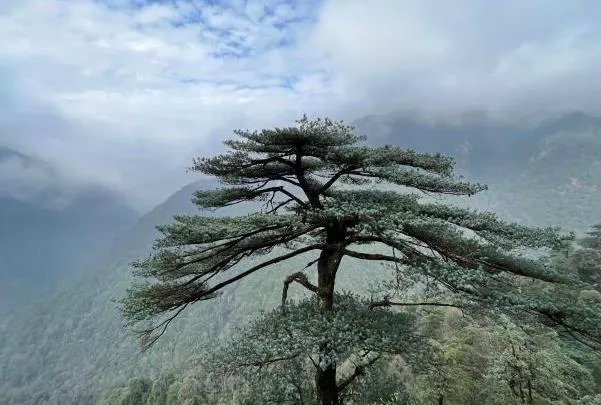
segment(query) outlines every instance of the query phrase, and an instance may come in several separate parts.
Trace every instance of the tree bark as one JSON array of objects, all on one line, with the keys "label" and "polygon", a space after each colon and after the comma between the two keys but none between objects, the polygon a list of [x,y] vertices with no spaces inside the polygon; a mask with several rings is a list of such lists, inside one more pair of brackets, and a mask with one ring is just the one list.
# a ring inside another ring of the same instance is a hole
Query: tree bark
[{"label": "tree bark", "polygon": [[318,396],[321,404],[324,405],[340,405],[338,388],[336,382],[336,365],[332,365],[324,370],[318,368],[315,379]]},{"label": "tree bark", "polygon": [[343,244],[329,244],[321,253],[318,262],[318,286],[319,308],[320,313],[325,313],[331,310],[333,306],[333,300],[336,274],[338,267],[343,255]]},{"label": "tree bark", "polygon": [[[333,303],[336,274],[341,260],[344,255],[344,242],[345,232],[339,228],[332,227],[328,229],[327,242],[327,247],[323,249],[318,260],[318,283],[319,313],[324,314],[333,309]],[[339,392],[336,380],[336,364],[331,364],[324,370],[317,366],[315,378],[316,387],[319,400],[322,405],[340,405]]]}]

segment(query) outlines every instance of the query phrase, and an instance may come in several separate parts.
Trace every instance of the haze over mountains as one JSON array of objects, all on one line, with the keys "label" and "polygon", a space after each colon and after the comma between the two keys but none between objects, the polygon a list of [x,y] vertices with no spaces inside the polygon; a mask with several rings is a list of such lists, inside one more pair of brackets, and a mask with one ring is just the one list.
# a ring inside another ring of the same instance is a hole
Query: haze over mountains
[{"label": "haze over mountains", "polygon": [[[501,213],[522,214],[519,220],[535,224],[560,225],[577,231],[586,228],[598,211],[601,180],[601,118],[576,112],[552,117],[521,127],[501,123],[488,118],[484,112],[471,111],[454,122],[428,122],[409,112],[396,114],[364,117],[353,122],[358,133],[368,135],[368,144],[397,144],[421,151],[445,153],[456,157],[458,173],[476,181],[491,184],[491,190],[477,197]],[[40,291],[51,291],[55,285],[76,273],[82,273],[93,262],[92,258],[106,255],[106,246],[115,236],[130,242],[115,244],[113,249],[136,251],[152,242],[156,221],[151,217],[130,230],[139,214],[116,192],[99,185],[71,184],[48,163],[5,147],[0,147],[0,270],[2,291],[0,306],[6,308],[16,297],[27,298]],[[521,202],[542,198],[547,204],[527,215],[518,208]],[[216,187],[217,183],[206,179],[206,187]],[[566,195],[563,199],[549,198],[555,195]],[[190,162],[181,162],[182,171]],[[139,248],[134,249],[126,244],[133,243]],[[519,192],[520,198],[512,197]]]},{"label": "haze over mountains", "polygon": [[[426,122],[414,113],[364,117],[355,122],[358,133],[368,134],[370,141],[381,144],[399,144],[419,151],[440,152],[455,157],[457,172],[472,180],[489,184],[490,190],[476,197],[486,202],[489,208],[505,216],[534,225],[556,225],[580,232],[592,222],[601,220],[601,118],[577,112],[553,115],[534,121],[514,124],[492,120],[483,111],[472,111],[465,114],[454,122]],[[521,206],[528,200],[536,209],[522,211]]]},{"label": "haze over mountains", "polygon": [[[177,322],[177,326],[149,353],[141,355],[132,333],[124,330],[114,301],[122,298],[131,280],[128,262],[146,254],[157,234],[154,225],[169,223],[173,214],[197,212],[189,200],[195,189],[217,187],[215,180],[201,180],[182,189],[134,223],[135,212],[121,203],[117,195],[101,188],[89,187],[62,206],[47,207],[45,195],[60,195],[61,189],[53,186],[27,199],[6,195],[0,202],[1,234],[0,254],[4,289],[12,293],[18,285],[29,296],[60,281],[61,285],[19,316],[7,316],[0,320],[0,392],[14,404],[94,404],[104,390],[125,382],[133,376],[152,375],[174,369],[184,370],[202,344],[227,335],[232,327],[245,321],[257,309],[273,306],[277,302],[283,273],[295,270],[295,262],[282,269],[271,269],[230,290],[218,303],[203,303]],[[368,142],[400,145],[422,151],[440,152],[457,156],[459,172],[471,180],[489,183],[490,190],[467,201],[470,206],[494,210],[504,217],[541,225],[557,225],[580,232],[593,223],[601,221],[601,120],[587,115],[569,114],[525,128],[501,126],[481,117],[454,124],[430,124],[408,115],[366,117],[356,121],[357,133],[368,135]],[[42,163],[5,149],[2,158],[24,160],[23,167],[44,168]],[[346,284],[367,282],[350,262],[343,277]],[[237,215],[245,212],[237,210],[220,213]]]},{"label": "haze over mountains", "polygon": [[0,147],[0,308],[16,310],[27,305],[38,294],[51,291],[60,283],[79,273],[85,273],[95,258],[105,254],[104,250],[115,235],[131,226],[138,217],[138,212],[125,204],[117,194],[103,187],[91,185],[75,187],[64,182],[49,164],[10,149]]}]

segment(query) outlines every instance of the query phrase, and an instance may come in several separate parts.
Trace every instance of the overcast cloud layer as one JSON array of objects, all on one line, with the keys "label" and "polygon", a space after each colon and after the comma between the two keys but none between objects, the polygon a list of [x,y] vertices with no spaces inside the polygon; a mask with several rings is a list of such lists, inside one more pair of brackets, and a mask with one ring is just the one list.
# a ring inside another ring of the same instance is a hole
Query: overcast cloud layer
[{"label": "overcast cloud layer", "polygon": [[180,186],[195,178],[184,171],[193,156],[214,152],[235,127],[252,128],[290,124],[304,112],[347,119],[390,110],[417,108],[439,114],[484,107],[508,115],[524,112],[578,110],[599,114],[601,109],[601,3],[597,0],[448,0],[346,0],[244,1],[0,0],[0,143],[56,164],[73,181],[100,182],[122,192],[141,210],[151,207]]}]

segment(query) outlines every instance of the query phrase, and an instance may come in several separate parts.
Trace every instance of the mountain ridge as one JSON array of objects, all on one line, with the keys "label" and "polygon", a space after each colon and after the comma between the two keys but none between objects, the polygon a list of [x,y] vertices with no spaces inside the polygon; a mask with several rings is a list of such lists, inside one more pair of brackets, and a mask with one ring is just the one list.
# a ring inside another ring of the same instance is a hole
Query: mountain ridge
[{"label": "mountain ridge", "polygon": [[[19,311],[37,296],[51,290],[58,284],[84,269],[97,257],[104,254],[105,247],[115,235],[125,229],[138,218],[138,213],[126,204],[120,196],[105,188],[93,185],[80,186],[75,195],[68,185],[63,185],[51,165],[10,148],[0,146],[0,166],[7,162],[19,162],[15,165],[10,165],[0,178],[0,255],[3,265],[0,269],[0,311]],[[25,182],[35,169],[35,178],[29,185]]]}]

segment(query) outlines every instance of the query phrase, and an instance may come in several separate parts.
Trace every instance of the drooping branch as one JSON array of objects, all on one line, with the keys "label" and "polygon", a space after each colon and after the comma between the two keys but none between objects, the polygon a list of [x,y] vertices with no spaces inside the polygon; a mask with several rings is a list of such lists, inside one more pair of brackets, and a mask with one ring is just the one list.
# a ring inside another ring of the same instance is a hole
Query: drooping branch
[{"label": "drooping branch", "polygon": [[[188,302],[179,308],[176,312],[160,323],[156,326],[141,330],[133,331],[141,338],[140,340],[142,351],[143,352],[147,351],[166,331],[170,323],[185,310],[188,305]],[[153,333],[158,330],[160,330],[158,334],[153,335]]]},{"label": "drooping branch", "polygon": [[212,294],[220,290],[228,285],[233,283],[263,268],[283,261],[307,252],[314,250],[320,250],[325,248],[327,246],[324,244],[315,244],[306,246],[289,253],[275,257],[262,263],[252,267],[236,276],[222,282],[207,290],[205,294]]},{"label": "drooping branch", "polygon": [[314,293],[318,293],[318,287],[312,284],[308,279],[305,273],[297,272],[292,274],[285,279],[282,293],[281,306],[282,313],[285,313],[285,307],[289,286],[292,282],[296,282],[303,286],[310,291]]},{"label": "drooping branch", "polygon": [[552,283],[565,283],[570,280],[564,275],[550,272],[536,260],[516,256],[506,252],[492,245],[466,238],[459,230],[450,230],[441,226],[433,227],[432,229],[406,224],[399,233],[418,241],[429,249],[432,254],[428,255],[422,251],[409,247],[410,241],[402,241],[378,235],[359,236],[353,237],[352,242],[377,242],[399,250],[410,260],[414,263],[434,262],[438,260],[451,261],[463,268],[473,270],[482,269],[492,274],[503,272],[518,276],[531,278]]},{"label": "drooping branch", "polygon": [[[169,310],[176,311],[155,327],[140,331],[139,334],[144,337],[144,348],[146,349],[153,345],[159,337],[163,335],[169,324],[191,303],[214,298],[224,288],[264,268],[314,250],[324,249],[325,244],[312,244],[273,258],[256,265],[207,289],[206,282],[196,283],[187,283],[187,289],[177,285],[162,286],[155,284],[151,284],[129,291],[129,299],[125,300],[124,314],[132,320],[141,320],[140,315],[154,315]],[[158,336],[152,333],[160,329]],[[160,287],[159,292],[155,292]],[[140,311],[141,306],[144,310]]]},{"label": "drooping branch", "polygon": [[[150,273],[153,277],[162,276],[165,272],[164,267],[169,270],[166,274],[172,280],[192,275],[190,279],[183,283],[180,287],[186,287],[207,276],[211,278],[217,273],[227,270],[237,264],[243,259],[250,256],[260,250],[270,249],[279,245],[284,245],[314,230],[317,226],[308,226],[294,232],[282,232],[275,235],[268,235],[260,239],[250,240],[244,245],[239,244],[246,240],[246,236],[240,239],[233,240],[231,244],[224,246],[220,243],[218,250],[211,247],[195,252],[181,253],[181,257],[191,257],[182,261],[178,255],[164,251],[157,256],[165,258],[159,267],[161,273]],[[194,268],[192,273],[180,270],[193,265],[202,265],[200,269]],[[252,231],[246,234],[258,235],[263,229]],[[143,267],[150,262],[152,268],[152,260],[135,265]],[[201,281],[207,282],[207,279]]]}]

